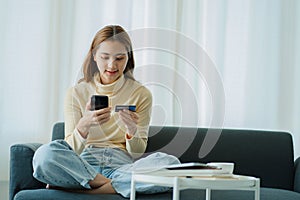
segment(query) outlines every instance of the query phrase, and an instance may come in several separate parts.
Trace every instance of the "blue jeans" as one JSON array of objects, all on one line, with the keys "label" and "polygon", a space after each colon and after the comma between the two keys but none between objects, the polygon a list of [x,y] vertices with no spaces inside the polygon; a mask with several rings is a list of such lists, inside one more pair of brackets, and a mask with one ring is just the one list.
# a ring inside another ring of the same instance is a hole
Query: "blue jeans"
[{"label": "blue jeans", "polygon": [[[117,148],[96,148],[92,147],[85,148],[83,152],[79,155],[76,154],[68,144],[68,143],[63,140],[57,140],[41,146],[36,152],[33,158],[33,167],[34,171],[33,176],[40,181],[55,186],[71,189],[92,189],[88,183],[89,181],[94,179],[98,173],[112,180],[111,183],[116,192],[120,194],[124,197],[130,197],[131,175],[133,169],[138,169],[149,168],[149,166],[157,167],[172,164],[176,164],[180,163],[176,157],[163,153],[154,153],[144,158],[142,158],[134,162],[130,155],[126,152]],[[168,187],[155,186],[151,184],[140,183],[136,185],[136,191],[140,193],[156,193],[168,191]]]}]

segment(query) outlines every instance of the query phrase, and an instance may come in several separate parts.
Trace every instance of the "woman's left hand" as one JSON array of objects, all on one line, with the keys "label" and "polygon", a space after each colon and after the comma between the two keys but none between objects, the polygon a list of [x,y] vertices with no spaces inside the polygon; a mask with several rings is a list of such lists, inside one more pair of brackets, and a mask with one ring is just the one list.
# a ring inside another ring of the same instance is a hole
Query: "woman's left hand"
[{"label": "woman's left hand", "polygon": [[122,110],[120,111],[119,112],[119,116],[121,120],[125,125],[127,129],[127,135],[128,133],[130,138],[134,135],[137,130],[138,115],[134,112],[127,110]]}]

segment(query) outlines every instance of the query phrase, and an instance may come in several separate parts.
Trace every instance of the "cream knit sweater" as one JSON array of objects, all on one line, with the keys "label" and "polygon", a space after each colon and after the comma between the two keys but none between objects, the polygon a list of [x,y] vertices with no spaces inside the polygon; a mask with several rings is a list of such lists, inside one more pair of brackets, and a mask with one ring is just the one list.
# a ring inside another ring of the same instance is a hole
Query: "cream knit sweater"
[{"label": "cream knit sweater", "polygon": [[[99,74],[96,74],[93,81],[89,82],[82,82],[69,89],[66,96],[64,105],[65,125],[65,139],[78,155],[80,154],[84,148],[92,145],[95,147],[103,147],[120,148],[128,152],[131,156],[136,157],[140,156],[145,151],[148,138],[148,132],[151,113],[152,101],[152,96],[149,90],[136,81],[121,76],[118,80],[111,84],[103,85],[99,82]],[[111,117],[109,121],[101,125],[95,126],[90,129],[87,139],[83,139],[75,127],[85,111],[86,105],[90,98],[93,94],[106,95],[109,97],[109,106],[112,107]],[[137,133],[130,139],[126,139],[125,135],[126,133],[126,128],[119,118],[117,113],[114,112],[115,105],[123,105],[121,104],[132,105],[136,105],[136,112],[139,118],[137,126]]]}]

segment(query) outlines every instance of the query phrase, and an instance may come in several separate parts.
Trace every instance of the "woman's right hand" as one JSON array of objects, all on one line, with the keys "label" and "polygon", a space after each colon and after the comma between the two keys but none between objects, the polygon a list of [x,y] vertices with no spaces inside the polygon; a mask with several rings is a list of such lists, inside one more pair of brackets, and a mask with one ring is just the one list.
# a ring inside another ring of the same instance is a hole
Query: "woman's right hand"
[{"label": "woman's right hand", "polygon": [[76,127],[81,136],[86,139],[89,133],[89,131],[91,127],[96,125],[100,125],[107,122],[110,119],[111,115],[111,107],[109,107],[93,111],[90,111],[91,107],[91,101],[89,101],[86,105],[86,109],[84,114],[83,115],[83,116],[79,121]]}]

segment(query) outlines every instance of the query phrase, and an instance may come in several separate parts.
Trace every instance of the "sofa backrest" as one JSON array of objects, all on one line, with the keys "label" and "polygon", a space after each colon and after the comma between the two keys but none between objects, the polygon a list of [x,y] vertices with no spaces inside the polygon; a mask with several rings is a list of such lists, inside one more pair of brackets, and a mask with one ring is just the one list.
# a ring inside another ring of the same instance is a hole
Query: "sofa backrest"
[{"label": "sofa backrest", "polygon": [[[150,127],[149,138],[147,152],[162,151],[171,154],[175,152],[182,162],[235,162],[235,168],[234,173],[253,176],[261,178],[261,187],[269,187],[293,190],[294,165],[293,144],[291,134],[286,132],[267,131],[257,130],[227,129],[209,129],[209,134],[207,128],[159,127]],[[221,132],[219,139],[211,151],[204,157],[199,159],[199,151],[206,135],[207,134],[217,135]],[[177,135],[181,135],[180,139],[176,139]],[[188,146],[182,147],[183,144]]]},{"label": "sofa backrest", "polygon": [[[177,156],[183,162],[235,162],[235,168],[234,173],[238,174],[254,176],[260,178],[262,187],[269,187],[293,190],[294,164],[293,143],[291,134],[286,132],[255,130],[231,129],[215,129],[199,128],[177,127],[170,127],[150,126],[148,145],[146,151],[146,155],[158,151],[163,152]],[[203,158],[199,157],[200,148],[207,133],[218,136],[218,133],[221,133],[216,143],[210,152]],[[56,123],[53,130],[52,140],[64,138],[64,123]]]},{"label": "sofa backrest", "polygon": [[52,141],[59,139],[64,139],[64,122],[58,122],[54,124],[52,131]]}]

